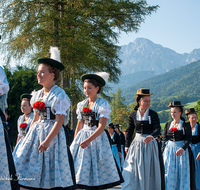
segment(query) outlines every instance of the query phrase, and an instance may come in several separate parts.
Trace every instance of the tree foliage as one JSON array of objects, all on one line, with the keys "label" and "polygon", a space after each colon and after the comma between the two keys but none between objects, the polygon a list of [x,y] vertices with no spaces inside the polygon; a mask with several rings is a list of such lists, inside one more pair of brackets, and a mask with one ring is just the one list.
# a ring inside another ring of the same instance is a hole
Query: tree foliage
[{"label": "tree foliage", "polygon": [[125,103],[124,105],[124,99],[121,95],[121,91],[119,87],[116,93],[111,93],[111,99],[110,103],[112,110],[111,117],[111,121],[116,124],[118,124],[122,126],[122,129],[124,129],[128,126],[129,118],[130,113],[134,111],[134,107],[136,106],[136,103],[132,104],[131,103],[128,107]]},{"label": "tree foliage", "polygon": [[[26,55],[32,65],[38,57],[48,57],[49,46],[58,46],[61,51],[61,58],[62,62],[65,66],[61,79],[61,86],[71,92],[79,92],[78,84],[81,76],[83,73],[99,71],[105,71],[110,73],[110,81],[117,82],[121,72],[119,68],[120,60],[118,56],[120,49],[115,43],[119,36],[118,31],[129,32],[134,31],[138,31],[141,23],[144,22],[146,16],[149,15],[159,7],[157,6],[150,6],[144,1],[134,0],[136,1],[124,0],[119,1],[113,0],[52,0],[54,1],[46,0],[2,0],[0,4],[1,10],[1,27],[0,31],[7,40],[4,44],[3,49],[7,51],[7,61],[12,57],[19,59]],[[74,106],[79,100],[72,97],[72,114],[74,114],[73,110]]]},{"label": "tree foliage", "polygon": [[197,107],[196,105],[195,109],[197,112],[197,118],[198,116],[197,122],[200,123],[200,100],[197,101]]}]

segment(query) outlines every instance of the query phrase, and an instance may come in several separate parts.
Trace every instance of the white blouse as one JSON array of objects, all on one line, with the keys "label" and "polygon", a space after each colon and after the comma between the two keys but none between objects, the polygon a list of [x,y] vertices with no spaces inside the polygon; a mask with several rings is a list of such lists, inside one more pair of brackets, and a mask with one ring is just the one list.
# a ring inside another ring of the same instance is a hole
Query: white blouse
[{"label": "white blouse", "polygon": [[[99,120],[99,118],[103,117],[109,119],[110,119],[111,109],[110,105],[109,104],[106,100],[103,99],[98,97],[94,104],[93,109],[92,109],[96,114],[97,115],[96,119]],[[88,103],[88,99],[87,99],[83,100],[84,101],[78,103],[77,105],[77,109],[76,111],[77,115],[77,119],[80,121],[82,118],[81,114],[82,110]]]}]

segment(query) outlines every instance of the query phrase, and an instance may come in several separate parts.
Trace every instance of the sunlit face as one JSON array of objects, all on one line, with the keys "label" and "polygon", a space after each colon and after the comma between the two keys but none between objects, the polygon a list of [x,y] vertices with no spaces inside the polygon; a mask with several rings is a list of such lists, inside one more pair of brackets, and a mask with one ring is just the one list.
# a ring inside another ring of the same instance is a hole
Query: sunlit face
[{"label": "sunlit face", "polygon": [[175,107],[172,107],[171,110],[171,115],[173,119],[177,121],[180,120],[180,117],[182,114],[179,108]]},{"label": "sunlit face", "polygon": [[87,97],[91,98],[91,99],[96,97],[97,95],[98,89],[99,91],[99,86],[95,87],[92,83],[88,82],[84,82],[84,92]]},{"label": "sunlit face", "polygon": [[150,96],[145,96],[141,98],[139,102],[139,108],[142,109],[143,109],[147,110],[150,106],[150,100],[151,102]]},{"label": "sunlit face", "polygon": [[38,67],[37,77],[38,83],[39,84],[44,85],[42,86],[47,86],[50,84],[48,83],[53,83],[54,75],[54,73],[50,73],[49,71],[49,67],[48,66],[44,64],[40,64]]},{"label": "sunlit face", "polygon": [[108,132],[112,134],[114,133],[114,129],[110,127],[108,127]]},{"label": "sunlit face", "polygon": [[195,114],[189,114],[188,119],[190,123],[191,126],[195,126],[197,122],[197,115]]},{"label": "sunlit face", "polygon": [[24,100],[22,100],[21,105],[21,109],[22,113],[27,114],[29,114],[31,111],[31,106],[30,106],[28,101]]}]

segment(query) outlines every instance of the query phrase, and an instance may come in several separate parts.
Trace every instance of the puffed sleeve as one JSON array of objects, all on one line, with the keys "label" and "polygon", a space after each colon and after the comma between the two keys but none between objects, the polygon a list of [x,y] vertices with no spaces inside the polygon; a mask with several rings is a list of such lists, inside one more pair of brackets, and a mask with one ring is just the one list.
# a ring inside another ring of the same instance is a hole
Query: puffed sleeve
[{"label": "puffed sleeve", "polygon": [[111,108],[108,102],[106,101],[102,103],[99,107],[98,114],[99,112],[99,118],[103,117],[109,119],[110,119],[111,109]]},{"label": "puffed sleeve", "polygon": [[80,121],[82,119],[81,112],[82,105],[80,101],[77,105],[77,107],[76,112],[78,121]]},{"label": "puffed sleeve", "polygon": [[0,68],[0,93],[1,95],[6,94],[9,90],[9,85],[5,72],[1,66]]},{"label": "puffed sleeve", "polygon": [[65,93],[60,93],[57,98],[57,100],[54,105],[55,115],[63,115],[67,116],[67,112],[66,112],[70,107],[70,101],[68,97]]}]

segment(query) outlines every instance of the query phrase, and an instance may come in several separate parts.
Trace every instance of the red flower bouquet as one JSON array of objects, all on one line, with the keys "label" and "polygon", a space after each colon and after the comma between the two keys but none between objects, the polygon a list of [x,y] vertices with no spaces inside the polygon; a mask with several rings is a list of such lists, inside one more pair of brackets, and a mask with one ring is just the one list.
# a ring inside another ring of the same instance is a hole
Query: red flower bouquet
[{"label": "red flower bouquet", "polygon": [[82,111],[83,112],[88,113],[89,112],[93,112],[91,111],[93,110],[88,107],[84,107]]},{"label": "red flower bouquet", "polygon": [[20,126],[20,128],[26,128],[27,127],[27,123],[21,123]]},{"label": "red flower bouquet", "polygon": [[26,134],[25,129],[26,131],[27,123],[21,123],[20,125],[20,129],[23,136],[27,135]]},{"label": "red flower bouquet", "polygon": [[38,101],[33,104],[33,109],[37,109],[42,110],[40,109],[45,109],[45,103],[41,101]]},{"label": "red flower bouquet", "polygon": [[170,131],[172,131],[176,132],[177,130],[177,128],[171,128]]}]

